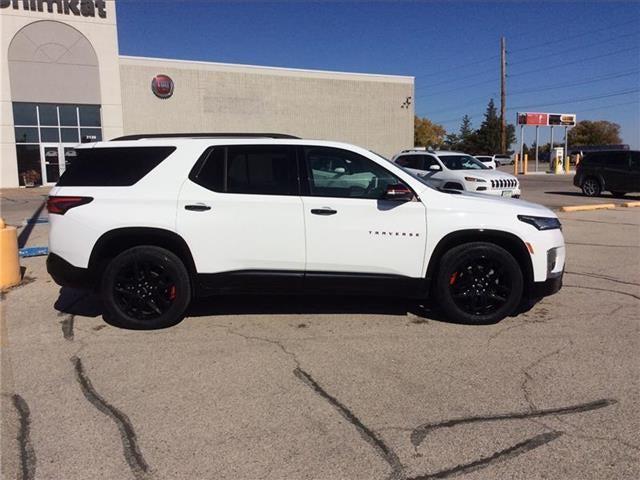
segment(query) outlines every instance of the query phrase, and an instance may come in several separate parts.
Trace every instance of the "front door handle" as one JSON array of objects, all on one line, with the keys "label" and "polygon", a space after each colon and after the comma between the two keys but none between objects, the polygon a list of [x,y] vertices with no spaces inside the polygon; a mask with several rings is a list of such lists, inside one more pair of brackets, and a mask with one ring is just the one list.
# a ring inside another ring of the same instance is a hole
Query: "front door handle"
[{"label": "front door handle", "polygon": [[312,209],[311,212],[312,214],[319,215],[327,216],[336,214],[337,212],[336,210],[326,207],[325,208],[317,209]]},{"label": "front door handle", "polygon": [[202,204],[188,204],[190,205],[185,205],[185,210],[192,211],[197,211],[197,212],[210,210],[212,208],[208,205]]}]

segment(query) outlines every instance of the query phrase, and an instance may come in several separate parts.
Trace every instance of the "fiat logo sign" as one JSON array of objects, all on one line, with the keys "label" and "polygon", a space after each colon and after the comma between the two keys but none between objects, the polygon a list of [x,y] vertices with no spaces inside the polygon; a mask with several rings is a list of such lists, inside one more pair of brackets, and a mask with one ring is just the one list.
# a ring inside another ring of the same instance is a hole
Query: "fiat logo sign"
[{"label": "fiat logo sign", "polygon": [[152,90],[157,97],[162,99],[166,99],[172,96],[174,89],[174,82],[168,75],[160,74],[154,77],[151,84]]}]

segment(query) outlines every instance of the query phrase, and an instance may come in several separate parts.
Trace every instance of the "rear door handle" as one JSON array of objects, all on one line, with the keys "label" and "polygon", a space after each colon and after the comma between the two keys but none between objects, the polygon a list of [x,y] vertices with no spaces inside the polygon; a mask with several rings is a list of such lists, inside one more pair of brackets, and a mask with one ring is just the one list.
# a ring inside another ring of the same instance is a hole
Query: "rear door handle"
[{"label": "rear door handle", "polygon": [[190,205],[185,205],[185,210],[192,211],[197,211],[197,212],[210,210],[212,208],[208,205],[202,204],[188,204]]},{"label": "rear door handle", "polygon": [[323,208],[319,209],[311,209],[311,213],[316,215],[320,215],[327,216],[336,214],[337,212],[336,210],[329,208]]}]

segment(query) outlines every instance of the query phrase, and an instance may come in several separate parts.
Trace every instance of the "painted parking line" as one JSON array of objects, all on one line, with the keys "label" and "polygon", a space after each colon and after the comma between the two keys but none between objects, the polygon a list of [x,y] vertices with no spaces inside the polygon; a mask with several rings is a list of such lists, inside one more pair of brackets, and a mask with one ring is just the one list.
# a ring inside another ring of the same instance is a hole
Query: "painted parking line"
[{"label": "painted parking line", "polygon": [[27,247],[19,249],[19,256],[23,258],[30,257],[43,256],[48,255],[48,247]]}]

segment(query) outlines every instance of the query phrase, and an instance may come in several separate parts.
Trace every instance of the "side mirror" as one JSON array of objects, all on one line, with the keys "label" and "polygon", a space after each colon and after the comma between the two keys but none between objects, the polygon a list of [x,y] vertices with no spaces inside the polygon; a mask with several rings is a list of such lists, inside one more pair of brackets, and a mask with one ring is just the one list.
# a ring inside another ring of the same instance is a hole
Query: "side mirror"
[{"label": "side mirror", "polygon": [[383,197],[383,199],[388,200],[405,202],[413,200],[414,196],[413,192],[406,186],[402,184],[395,184],[393,185],[388,185]]},{"label": "side mirror", "polygon": [[429,170],[432,171],[440,171],[442,170],[440,166],[436,164],[433,164],[429,166]]},{"label": "side mirror", "polygon": [[334,173],[342,174],[346,173],[346,169],[343,167],[337,167],[334,169]]}]

